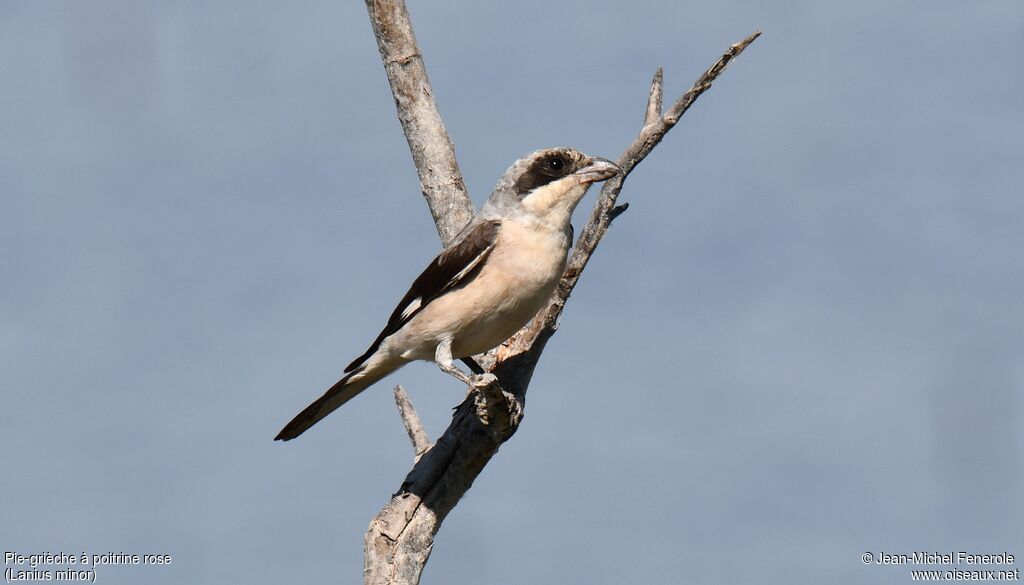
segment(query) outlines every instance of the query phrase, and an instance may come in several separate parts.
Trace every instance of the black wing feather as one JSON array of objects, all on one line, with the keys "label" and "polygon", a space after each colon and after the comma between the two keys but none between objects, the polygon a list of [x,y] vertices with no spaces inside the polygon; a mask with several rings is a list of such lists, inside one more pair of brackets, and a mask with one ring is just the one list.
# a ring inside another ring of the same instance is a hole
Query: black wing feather
[{"label": "black wing feather", "polygon": [[[465,234],[451,246],[440,253],[415,280],[390,317],[388,322],[368,350],[345,368],[346,373],[355,369],[375,353],[384,339],[397,331],[425,307],[429,302],[455,287],[464,279],[479,269],[481,260],[489,253],[495,241],[500,223],[496,220],[487,220],[472,226],[467,226]],[[407,309],[417,298],[421,302],[416,309],[405,314]],[[472,265],[472,270],[461,274]]]}]

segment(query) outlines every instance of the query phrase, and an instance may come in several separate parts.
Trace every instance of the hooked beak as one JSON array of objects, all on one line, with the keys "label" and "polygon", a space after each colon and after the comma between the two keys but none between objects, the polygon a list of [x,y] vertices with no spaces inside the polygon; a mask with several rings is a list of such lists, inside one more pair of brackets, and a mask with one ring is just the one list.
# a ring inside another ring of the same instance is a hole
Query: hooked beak
[{"label": "hooked beak", "polygon": [[614,163],[606,159],[598,157],[590,158],[586,165],[575,172],[574,175],[578,177],[583,184],[590,184],[608,179],[620,173],[621,169]]}]

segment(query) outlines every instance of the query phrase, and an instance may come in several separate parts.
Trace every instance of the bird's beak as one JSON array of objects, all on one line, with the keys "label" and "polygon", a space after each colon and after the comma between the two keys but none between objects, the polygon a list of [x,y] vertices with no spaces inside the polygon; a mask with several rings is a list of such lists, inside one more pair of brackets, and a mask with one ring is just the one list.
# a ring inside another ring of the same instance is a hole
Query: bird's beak
[{"label": "bird's beak", "polygon": [[606,159],[595,157],[588,160],[587,164],[573,174],[578,177],[582,183],[587,184],[602,181],[610,178],[621,172],[621,169],[614,163]]}]

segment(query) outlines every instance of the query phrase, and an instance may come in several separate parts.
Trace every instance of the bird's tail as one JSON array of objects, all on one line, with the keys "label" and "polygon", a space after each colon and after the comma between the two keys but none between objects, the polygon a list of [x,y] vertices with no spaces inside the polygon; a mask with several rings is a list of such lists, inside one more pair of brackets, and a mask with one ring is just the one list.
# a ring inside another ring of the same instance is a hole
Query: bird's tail
[{"label": "bird's tail", "polygon": [[320,397],[291,420],[276,436],[275,440],[287,441],[296,438],[323,418],[370,386],[405,364],[405,360],[390,358],[370,359],[361,367],[350,373],[337,382]]}]

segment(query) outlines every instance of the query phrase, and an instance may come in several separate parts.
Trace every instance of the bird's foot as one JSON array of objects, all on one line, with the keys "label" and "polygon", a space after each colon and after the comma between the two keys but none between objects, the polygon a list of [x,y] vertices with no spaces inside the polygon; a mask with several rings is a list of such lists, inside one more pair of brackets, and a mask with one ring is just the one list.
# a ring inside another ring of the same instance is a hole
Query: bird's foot
[{"label": "bird's foot", "polygon": [[454,377],[468,386],[472,389],[474,383],[473,378],[465,373],[454,365],[451,350],[451,340],[446,340],[438,344],[435,353],[435,361],[440,369],[444,372]]},{"label": "bird's foot", "polygon": [[457,379],[468,386],[473,387],[473,377],[468,375],[453,365],[446,365],[439,362],[438,365],[441,370]]}]

